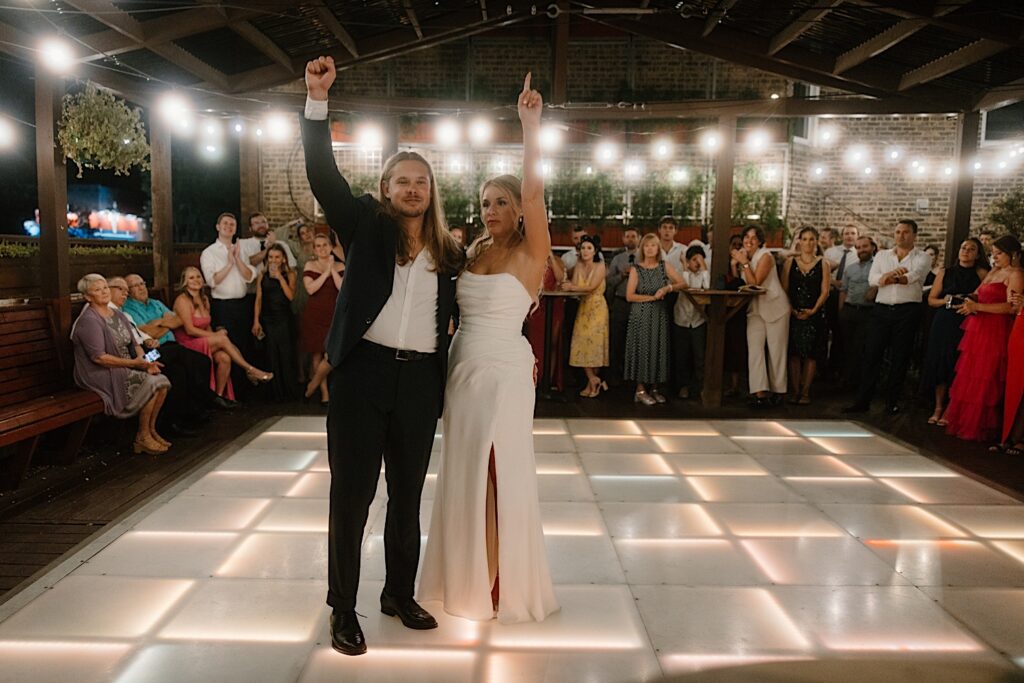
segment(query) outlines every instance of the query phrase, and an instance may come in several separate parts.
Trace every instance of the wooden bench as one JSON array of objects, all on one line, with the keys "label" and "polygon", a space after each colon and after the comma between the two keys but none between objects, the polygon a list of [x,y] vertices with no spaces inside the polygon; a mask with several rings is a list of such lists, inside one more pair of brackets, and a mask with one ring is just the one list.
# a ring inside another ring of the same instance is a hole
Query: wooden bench
[{"label": "wooden bench", "polygon": [[41,302],[0,307],[0,491],[17,488],[31,462],[41,437],[51,431],[66,428],[64,443],[54,464],[70,464],[77,456],[92,417],[103,413],[103,403],[97,394],[74,387],[72,374],[73,358],[69,341],[57,339],[57,326],[53,308]]}]

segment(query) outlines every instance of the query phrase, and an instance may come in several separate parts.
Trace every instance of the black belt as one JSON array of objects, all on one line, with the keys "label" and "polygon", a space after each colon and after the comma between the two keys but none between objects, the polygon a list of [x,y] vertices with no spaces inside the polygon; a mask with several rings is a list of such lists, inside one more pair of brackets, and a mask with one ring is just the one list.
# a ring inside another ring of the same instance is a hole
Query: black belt
[{"label": "black belt", "polygon": [[397,349],[378,344],[365,339],[361,341],[367,348],[383,356],[400,361],[418,361],[433,358],[438,354],[435,352],[422,352],[411,350],[401,349]]}]

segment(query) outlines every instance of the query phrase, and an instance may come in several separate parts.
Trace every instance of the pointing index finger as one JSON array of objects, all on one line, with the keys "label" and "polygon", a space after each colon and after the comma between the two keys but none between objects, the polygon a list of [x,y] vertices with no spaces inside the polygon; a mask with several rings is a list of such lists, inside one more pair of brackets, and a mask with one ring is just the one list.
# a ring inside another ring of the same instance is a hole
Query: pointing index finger
[{"label": "pointing index finger", "polygon": [[524,81],[523,92],[529,92],[531,88],[531,82],[532,72],[528,72],[525,77]]}]

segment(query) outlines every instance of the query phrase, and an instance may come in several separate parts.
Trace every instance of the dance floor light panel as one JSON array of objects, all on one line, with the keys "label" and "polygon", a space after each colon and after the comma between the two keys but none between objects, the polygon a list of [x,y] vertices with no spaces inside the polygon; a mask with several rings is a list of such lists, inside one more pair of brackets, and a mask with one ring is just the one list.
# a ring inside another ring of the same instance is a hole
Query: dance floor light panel
[{"label": "dance floor light panel", "polygon": [[[266,423],[262,432],[233,444],[205,467],[78,551],[75,556],[0,607],[0,681],[250,681],[401,681],[405,682],[656,681],[667,675],[764,663],[875,658],[939,658],[959,667],[973,664],[1013,672],[1024,664],[1024,504],[854,423],[834,421],[535,420],[534,433],[541,515],[549,564],[561,610],[541,623],[506,625],[453,618],[438,603],[424,603],[440,622],[434,631],[413,631],[380,614],[376,602],[386,575],[383,541],[387,496],[382,476],[364,536],[358,611],[370,649],[363,657],[347,658],[330,649],[326,595],[329,471],[323,418],[291,416]],[[421,506],[421,533],[428,533],[443,443],[439,424]]]}]

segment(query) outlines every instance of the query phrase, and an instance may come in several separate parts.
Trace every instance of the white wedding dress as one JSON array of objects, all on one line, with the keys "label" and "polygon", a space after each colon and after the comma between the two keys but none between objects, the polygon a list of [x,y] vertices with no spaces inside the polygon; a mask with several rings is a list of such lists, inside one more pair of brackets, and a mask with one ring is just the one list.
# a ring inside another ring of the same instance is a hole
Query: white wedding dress
[{"label": "white wedding dress", "polygon": [[[445,612],[478,621],[494,618],[491,590],[496,572],[499,586],[497,618],[500,623],[539,621],[558,609],[547,560],[540,516],[532,430],[535,393],[532,377],[534,360],[531,347],[520,330],[533,302],[523,285],[511,273],[480,275],[466,271],[459,277],[456,294],[462,321],[451,345],[443,422],[443,451],[418,596],[421,601],[443,600]],[[492,445],[494,450],[496,493],[489,485],[489,464]]]}]

